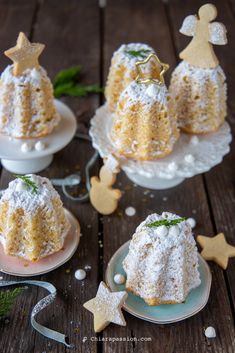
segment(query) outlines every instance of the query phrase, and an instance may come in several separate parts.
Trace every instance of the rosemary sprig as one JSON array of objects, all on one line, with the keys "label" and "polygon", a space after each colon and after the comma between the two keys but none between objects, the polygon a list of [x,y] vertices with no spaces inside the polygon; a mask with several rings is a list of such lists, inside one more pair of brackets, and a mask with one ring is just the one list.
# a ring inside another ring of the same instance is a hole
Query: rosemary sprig
[{"label": "rosemary sprig", "polygon": [[23,181],[32,189],[32,193],[33,193],[37,194],[38,190],[38,186],[37,185],[31,178],[31,176],[27,175],[13,175],[17,178],[21,179]]},{"label": "rosemary sprig", "polygon": [[171,220],[163,219],[165,220],[159,220],[145,225],[148,227],[158,227],[163,225],[168,226],[177,225],[175,224],[181,223],[181,222],[186,220],[186,218],[184,217],[180,218]]},{"label": "rosemary sprig", "polygon": [[81,66],[77,66],[62,70],[55,76],[54,82],[53,80],[54,96],[57,98],[63,96],[84,97],[88,95],[89,94],[95,94],[102,93],[103,89],[97,85],[96,84],[90,85],[79,84],[78,82],[79,76],[81,72]]},{"label": "rosemary sprig", "polygon": [[15,298],[23,292],[25,288],[16,288],[12,290],[2,291],[0,293],[0,320],[4,318],[8,314],[11,309],[11,308],[14,303]]},{"label": "rosemary sprig", "polygon": [[142,49],[138,50],[125,50],[125,53],[131,56],[136,57],[140,57],[144,59],[145,58],[152,52],[150,49]]},{"label": "rosemary sprig", "polygon": [[76,96],[83,97],[84,97],[88,95],[88,94],[95,94],[104,92],[102,91],[104,90],[97,85],[96,84],[92,85],[86,85],[78,84],[74,85],[72,82],[68,82],[55,87],[54,92],[55,97],[59,97],[64,95],[69,96],[78,97]]},{"label": "rosemary sprig", "polygon": [[78,78],[80,74],[81,70],[81,66],[79,65],[72,67],[59,71],[56,75],[53,82],[54,87],[56,87],[67,82],[75,82]]}]

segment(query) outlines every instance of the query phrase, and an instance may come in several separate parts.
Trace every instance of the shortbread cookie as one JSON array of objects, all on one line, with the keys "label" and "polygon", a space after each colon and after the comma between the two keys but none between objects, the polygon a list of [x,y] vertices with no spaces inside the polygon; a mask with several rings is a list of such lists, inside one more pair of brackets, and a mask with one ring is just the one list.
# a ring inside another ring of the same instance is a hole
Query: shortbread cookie
[{"label": "shortbread cookie", "polygon": [[214,237],[208,237],[200,235],[197,236],[197,240],[200,245],[203,249],[201,253],[202,257],[206,260],[211,260],[215,262],[224,269],[226,269],[228,265],[228,259],[231,257],[235,257],[235,247],[228,244],[223,233],[219,233]]},{"label": "shortbread cookie", "polygon": [[124,317],[122,313],[121,308],[128,295],[125,291],[111,292],[104,282],[101,282],[97,292],[96,297],[86,302],[83,306],[88,310],[94,315],[94,328],[95,332],[100,332],[107,326],[111,323],[114,323],[118,325],[125,326],[126,324]]}]

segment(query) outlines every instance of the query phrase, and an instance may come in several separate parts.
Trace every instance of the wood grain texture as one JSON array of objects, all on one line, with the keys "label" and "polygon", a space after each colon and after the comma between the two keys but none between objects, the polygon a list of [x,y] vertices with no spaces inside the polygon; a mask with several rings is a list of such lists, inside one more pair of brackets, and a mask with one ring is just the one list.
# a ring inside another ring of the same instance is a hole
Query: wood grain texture
[{"label": "wood grain texture", "polygon": [[[96,342],[89,341],[85,347],[82,341],[84,336],[93,336],[92,327],[93,323],[91,315],[81,305],[96,293],[97,281],[98,246],[98,216],[89,203],[81,205],[64,198],[60,189],[58,189],[64,202],[64,206],[70,210],[79,220],[81,227],[82,235],[78,250],[68,263],[51,273],[37,278],[53,283],[58,290],[58,296],[54,304],[45,311],[37,316],[42,324],[66,334],[79,352],[88,351],[96,352]],[[74,0],[67,3],[51,0],[40,2],[37,15],[33,24],[32,40],[45,43],[46,48],[41,58],[40,63],[47,71],[51,79],[61,69],[80,64],[83,68],[83,74],[80,80],[84,83],[99,83],[99,9],[95,0],[78,2]],[[28,291],[27,300],[25,304],[25,316],[20,315],[21,307],[15,311],[8,326],[5,327],[4,333],[1,338],[9,342],[3,353],[14,352],[21,353],[57,352],[61,353],[67,351],[65,347],[52,341],[47,340],[32,330],[29,321],[29,314],[33,305],[46,294],[44,290],[30,289]],[[89,143],[74,139],[65,149],[55,155],[53,163],[41,175],[49,177],[63,177],[71,173],[75,173],[79,170],[84,171],[86,162],[94,152]],[[71,98],[63,99],[73,110],[77,117],[80,131],[87,133],[91,114],[99,105],[99,96],[91,96],[87,98]],[[74,272],[79,268],[83,268],[88,265],[92,268],[87,271],[87,281],[80,282],[75,279]],[[4,170],[2,174],[1,187],[6,188],[11,174]],[[17,332],[16,340],[11,341],[8,336]],[[88,41],[84,33],[89,37]],[[95,167],[93,173],[97,172]]]},{"label": "wood grain texture", "polygon": [[[181,323],[163,326],[139,321],[125,313],[127,321],[127,327],[123,328],[110,325],[103,333],[105,338],[112,337],[150,337],[153,342],[129,342],[125,344],[121,343],[105,343],[104,352],[139,352],[143,351],[150,352],[228,352],[233,352],[234,346],[234,334],[233,321],[223,273],[216,265],[212,265],[213,277],[212,293],[206,308],[199,314]],[[202,176],[198,176],[186,181],[176,188],[165,191],[147,191],[141,188],[134,187],[123,174],[117,178],[122,185],[117,185],[126,192],[120,203],[120,210],[122,216],[115,215],[111,217],[104,217],[103,225],[104,229],[104,271],[111,256],[118,247],[130,238],[138,224],[148,215],[153,212],[172,211],[180,215],[190,216],[196,211],[195,217],[198,223],[196,232],[212,232],[213,228],[204,188]],[[164,62],[170,62],[172,69],[176,64],[176,59],[174,53],[178,48],[174,47],[172,41],[174,33],[170,31],[173,25],[169,26],[169,15],[171,3],[169,7],[153,1],[145,1],[144,6],[137,1],[117,1],[109,3],[105,11],[105,21],[104,60],[105,64],[104,73],[107,74],[112,52],[122,44],[134,41],[148,43],[156,49]],[[216,340],[210,341],[205,338],[203,329],[210,325],[214,326],[219,334]],[[125,216],[124,209],[129,206],[134,206],[138,213],[132,218]],[[174,14],[175,22],[179,21],[178,16],[182,15],[182,20],[185,16],[177,1],[174,5],[178,6],[178,13]],[[188,339],[189,335],[194,339]]]},{"label": "wood grain texture", "polygon": [[[211,294],[207,306],[197,315],[182,322],[169,325],[156,325],[138,319],[126,313],[127,327],[120,327],[112,324],[97,336],[107,342],[97,342],[90,340],[94,336],[92,315],[82,307],[83,303],[93,297],[111,256],[124,242],[130,239],[137,225],[148,215],[153,212],[171,211],[186,217],[193,216],[197,221],[196,234],[213,235],[215,231],[224,231],[229,241],[234,244],[234,210],[235,206],[234,189],[234,144],[231,154],[225,158],[223,163],[204,176],[197,176],[186,181],[178,187],[164,191],[154,191],[134,186],[122,172],[118,177],[117,186],[124,191],[117,213],[101,218],[89,203],[80,205],[64,198],[59,188],[65,206],[78,217],[82,230],[81,242],[75,255],[67,264],[47,275],[37,278],[52,282],[58,289],[58,296],[55,303],[38,317],[40,323],[67,334],[76,347],[74,352],[123,353],[127,352],[166,353],[235,353],[235,340],[234,323],[231,304],[235,299],[234,271],[235,260],[231,260],[226,275],[216,264],[210,263],[213,278]],[[157,0],[108,0],[106,8],[99,10],[97,0],[20,0],[0,0],[0,44],[2,51],[14,45],[19,31],[24,30],[32,39],[46,44],[46,49],[39,60],[52,79],[60,69],[80,64],[83,66],[82,83],[99,83],[100,79],[105,82],[112,54],[121,44],[131,42],[144,42],[154,47],[162,60],[171,66],[165,82],[169,83],[170,74],[179,60],[177,55],[190,40],[177,32],[185,16],[196,13],[204,1],[193,0],[172,0],[168,2]],[[61,345],[46,339],[33,331],[29,321],[29,314],[34,304],[46,294],[43,290],[31,287],[17,299],[8,324],[0,323],[0,351],[4,353],[63,353],[71,351]],[[229,45],[215,48],[223,68],[228,75],[229,95],[229,121],[234,131],[235,104],[233,99],[234,85],[234,0],[214,1],[219,13],[218,20],[224,23],[229,31],[228,35]],[[61,177],[79,170],[84,171],[85,163],[93,151],[89,143],[74,139],[65,149],[56,154],[52,165],[40,174],[49,177]],[[62,98],[76,113],[79,130],[86,133],[89,127],[89,120],[101,101],[97,95],[87,98]],[[84,283],[74,279],[74,271],[87,265],[92,266]],[[3,169],[0,181],[0,188],[5,188],[13,176]],[[204,329],[209,326],[215,326],[217,338],[209,340],[204,335]],[[137,338],[137,342],[110,342],[108,338]],[[135,207],[137,212],[132,218],[125,215],[125,209],[128,205]],[[1,71],[10,61],[1,54],[0,59]],[[147,337],[148,341],[140,341],[141,337]],[[93,173],[98,174],[97,164]],[[4,275],[4,279],[14,278]],[[83,342],[83,337],[87,337],[87,341]]]},{"label": "wood grain texture", "polygon": [[[37,296],[37,288],[32,288],[24,292],[17,300],[14,306],[14,311],[11,312],[8,324],[1,323],[0,329],[1,333],[0,338],[0,347],[3,352],[33,352],[33,340],[35,335],[30,326],[30,321],[28,313],[29,313],[34,303]],[[18,1],[0,1],[0,19],[1,23],[0,34],[0,44],[1,48],[0,63],[1,72],[5,67],[11,63],[3,54],[4,51],[15,44],[17,37],[19,31],[23,31],[28,34],[30,33],[32,23],[36,7],[36,1],[31,1],[31,2],[23,0],[19,3]],[[3,171],[1,176],[0,185],[0,189],[4,188],[8,185],[9,179],[9,174]],[[7,276],[3,275],[4,279],[9,280],[17,280],[17,277]],[[26,338],[31,336],[32,340],[27,340]],[[19,335],[22,338],[19,340]]]}]

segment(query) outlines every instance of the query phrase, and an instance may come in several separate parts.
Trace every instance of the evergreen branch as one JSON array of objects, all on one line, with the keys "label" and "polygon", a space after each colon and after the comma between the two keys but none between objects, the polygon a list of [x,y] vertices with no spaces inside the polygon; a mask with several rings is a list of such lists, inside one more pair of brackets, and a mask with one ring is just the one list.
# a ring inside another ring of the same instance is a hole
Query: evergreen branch
[{"label": "evergreen branch", "polygon": [[102,93],[104,89],[95,84],[93,85],[74,84],[73,82],[68,82],[63,84],[62,84],[54,88],[54,94],[57,98],[64,95],[76,97],[84,97],[88,95],[89,94],[95,94]]},{"label": "evergreen branch", "polygon": [[138,50],[125,50],[125,53],[133,57],[140,57],[144,59],[152,52],[150,49],[142,49]]},{"label": "evergreen branch", "polygon": [[38,187],[36,183],[32,180],[30,176],[26,175],[22,176],[23,175],[14,175],[15,177],[20,179],[26,183],[32,190],[33,191],[31,192],[36,194],[38,191]]},{"label": "evergreen branch", "polygon": [[0,319],[3,319],[10,311],[12,307],[17,296],[21,294],[24,290],[26,288],[16,288],[12,290],[2,291],[0,293]]},{"label": "evergreen branch", "polygon": [[165,219],[163,220],[159,220],[145,225],[148,227],[158,227],[163,225],[168,226],[170,226],[178,224],[186,220],[186,218],[184,217],[182,218],[181,218],[170,220]]},{"label": "evergreen branch", "polygon": [[81,70],[81,66],[79,65],[72,67],[59,71],[56,75],[54,79],[53,84],[54,88],[63,84],[70,82],[76,82],[80,74]]}]

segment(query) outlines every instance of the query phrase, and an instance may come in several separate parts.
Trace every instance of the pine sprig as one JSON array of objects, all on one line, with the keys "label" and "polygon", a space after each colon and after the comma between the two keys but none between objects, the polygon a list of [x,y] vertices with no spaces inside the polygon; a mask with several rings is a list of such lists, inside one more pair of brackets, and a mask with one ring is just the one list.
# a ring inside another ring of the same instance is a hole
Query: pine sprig
[{"label": "pine sprig", "polygon": [[85,97],[89,94],[94,94],[103,93],[103,88],[99,87],[97,84],[89,85],[79,84],[78,81],[81,70],[81,66],[76,66],[67,69],[61,70],[55,77],[53,84],[54,91],[54,95],[57,99],[58,98],[62,96]]},{"label": "pine sprig", "polygon": [[31,178],[31,176],[27,175],[21,176],[23,175],[13,175],[17,178],[22,180],[23,181],[32,189],[32,193],[33,193],[37,194],[38,190],[38,186],[37,185]]},{"label": "pine sprig", "polygon": [[138,50],[125,50],[125,53],[133,57],[140,57],[144,59],[152,52],[150,49],[142,49]]},{"label": "pine sprig", "polygon": [[12,290],[2,291],[0,293],[0,319],[3,319],[10,311],[12,307],[17,296],[21,294],[25,289],[26,288],[16,288]]},{"label": "pine sprig", "polygon": [[148,227],[158,227],[163,225],[168,226],[176,225],[186,220],[186,218],[184,217],[180,218],[171,220],[163,219],[165,220],[159,220],[145,225]]}]

